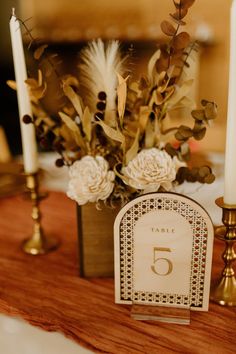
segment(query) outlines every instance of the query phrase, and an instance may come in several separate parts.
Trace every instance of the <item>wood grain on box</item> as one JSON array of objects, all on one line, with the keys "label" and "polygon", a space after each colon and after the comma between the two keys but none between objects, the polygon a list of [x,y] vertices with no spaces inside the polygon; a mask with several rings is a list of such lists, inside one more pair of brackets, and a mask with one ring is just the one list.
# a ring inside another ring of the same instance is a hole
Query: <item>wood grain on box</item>
[{"label": "wood grain on box", "polygon": [[103,207],[102,210],[97,210],[94,204],[87,204],[81,207],[77,206],[78,230],[78,234],[80,261],[80,275],[86,277],[108,277],[114,275],[114,258],[113,235],[113,228],[114,222],[118,209],[111,209]]}]

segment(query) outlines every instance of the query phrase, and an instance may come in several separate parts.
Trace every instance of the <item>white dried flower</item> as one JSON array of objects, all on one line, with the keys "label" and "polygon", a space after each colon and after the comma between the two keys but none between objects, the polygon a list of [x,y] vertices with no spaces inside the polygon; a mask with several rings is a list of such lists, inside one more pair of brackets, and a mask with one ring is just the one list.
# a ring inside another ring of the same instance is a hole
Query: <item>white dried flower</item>
[{"label": "white dried flower", "polygon": [[168,191],[173,187],[172,183],[176,177],[176,173],[178,169],[182,165],[177,158],[173,159],[171,157],[166,151],[155,148],[145,149],[138,153],[136,157],[128,163],[128,165],[122,168],[122,172],[125,177],[123,181],[130,186],[136,189],[143,190],[143,193],[156,192],[161,187]]},{"label": "white dried flower", "polygon": [[93,156],[84,156],[81,160],[75,161],[73,165],[69,169],[69,173],[70,179],[68,187],[67,196],[76,201],[79,205],[83,205],[89,202],[96,202],[99,200],[104,200],[108,198],[112,192],[114,187],[114,183],[115,175],[113,171],[109,171],[109,165],[107,161],[101,156],[91,157]]}]

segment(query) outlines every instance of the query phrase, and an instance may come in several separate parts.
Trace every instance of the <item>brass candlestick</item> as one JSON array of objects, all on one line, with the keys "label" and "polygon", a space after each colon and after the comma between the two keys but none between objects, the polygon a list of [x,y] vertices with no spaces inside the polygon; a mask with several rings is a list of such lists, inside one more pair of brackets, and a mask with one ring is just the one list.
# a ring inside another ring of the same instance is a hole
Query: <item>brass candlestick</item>
[{"label": "brass candlestick", "polygon": [[43,196],[39,194],[39,190],[38,173],[32,174],[26,174],[26,185],[30,193],[30,197],[32,202],[32,218],[34,222],[33,229],[33,233],[32,237],[24,241],[22,247],[24,252],[28,254],[35,255],[40,255],[45,254],[51,251],[56,249],[59,245],[59,243],[57,239],[53,237],[46,237],[43,231],[41,224],[41,213],[39,208],[39,204],[42,199],[45,198],[45,195]]},{"label": "brass candlestick", "polygon": [[216,229],[216,237],[221,240],[225,241],[225,249],[223,253],[222,257],[224,261],[225,265],[220,278],[213,286],[211,292],[211,300],[221,305],[236,306],[236,282],[234,270],[232,265],[236,258],[236,254],[234,250],[234,244],[236,240],[236,205],[229,205],[225,204],[222,197],[216,200],[216,204],[222,208],[223,214],[222,219],[224,226],[221,226]]}]

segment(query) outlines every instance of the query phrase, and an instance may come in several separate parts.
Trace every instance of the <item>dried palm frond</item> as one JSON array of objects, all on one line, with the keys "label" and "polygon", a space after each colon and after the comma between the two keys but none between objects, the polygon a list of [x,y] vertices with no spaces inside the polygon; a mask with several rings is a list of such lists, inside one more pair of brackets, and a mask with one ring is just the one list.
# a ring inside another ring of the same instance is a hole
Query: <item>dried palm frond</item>
[{"label": "dried palm frond", "polygon": [[[82,88],[85,92],[85,102],[86,103],[95,116],[98,110],[104,114],[104,118],[107,124],[114,126],[115,124],[116,110],[116,92],[118,80],[117,77],[117,73],[122,74],[124,70],[124,59],[121,54],[119,43],[117,40],[108,41],[107,45],[100,39],[91,42],[81,53],[81,62],[79,66],[80,83]],[[102,101],[103,105],[98,101]]]}]

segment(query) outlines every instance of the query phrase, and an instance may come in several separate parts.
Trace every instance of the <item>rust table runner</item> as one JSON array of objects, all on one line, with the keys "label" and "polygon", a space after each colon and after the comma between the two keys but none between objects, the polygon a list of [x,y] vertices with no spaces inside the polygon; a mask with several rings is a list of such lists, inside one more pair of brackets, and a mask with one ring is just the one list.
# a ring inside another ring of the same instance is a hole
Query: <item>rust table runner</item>
[{"label": "rust table runner", "polygon": [[[236,326],[236,309],[222,307],[214,304],[210,304],[210,309],[208,313],[191,312],[191,326],[136,321],[130,318],[130,306],[114,305],[114,290],[113,279],[83,279],[78,276],[78,261],[75,205],[63,193],[51,192],[49,198],[42,203],[43,223],[46,233],[58,236],[61,240],[61,247],[56,251],[48,255],[36,257],[26,255],[20,250],[21,241],[31,233],[30,202],[23,200],[21,196],[0,199],[0,312],[6,314],[23,318],[30,323],[49,331],[58,331],[82,345],[98,353],[133,353],[171,353],[175,352],[184,353],[217,353],[222,354],[235,353],[236,340],[234,330]],[[215,257],[213,269],[213,277],[222,267],[220,256],[223,246],[217,241],[215,245]]]}]

